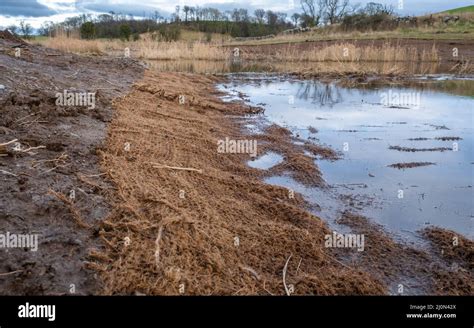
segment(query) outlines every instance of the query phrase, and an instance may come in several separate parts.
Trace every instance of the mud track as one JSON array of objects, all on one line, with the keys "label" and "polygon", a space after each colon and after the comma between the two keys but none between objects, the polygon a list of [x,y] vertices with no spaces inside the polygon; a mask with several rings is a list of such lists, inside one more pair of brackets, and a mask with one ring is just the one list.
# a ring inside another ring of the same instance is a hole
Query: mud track
[{"label": "mud track", "polygon": [[[97,149],[101,147],[106,133],[106,124],[114,117],[111,100],[126,93],[131,84],[143,75],[143,68],[133,61],[105,58],[82,57],[26,44],[7,33],[1,33],[0,38],[0,94],[0,144],[18,140],[0,149],[0,232],[15,234],[38,234],[38,251],[34,252],[29,249],[11,248],[0,248],[0,295],[35,295],[88,294],[97,292],[99,286],[94,272],[84,268],[85,258],[91,248],[98,246],[98,238],[86,226],[93,226],[107,215],[110,209],[104,195],[114,188],[100,175],[99,160]],[[65,90],[96,93],[95,109],[73,106],[56,106],[56,94]],[[15,57],[15,48],[20,48],[20,57]]]}]

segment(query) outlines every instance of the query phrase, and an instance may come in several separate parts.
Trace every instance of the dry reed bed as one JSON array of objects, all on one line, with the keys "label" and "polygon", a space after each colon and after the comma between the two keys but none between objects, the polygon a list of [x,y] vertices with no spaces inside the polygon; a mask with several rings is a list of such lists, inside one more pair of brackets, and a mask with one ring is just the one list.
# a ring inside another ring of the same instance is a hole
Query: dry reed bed
[{"label": "dry reed bed", "polygon": [[34,41],[35,44],[38,44],[48,48],[56,49],[67,53],[88,54],[94,54],[99,55],[105,53],[105,49],[103,41],[98,40],[84,40],[76,38],[70,38],[63,36],[59,37],[49,38],[42,40]]},{"label": "dry reed bed", "polygon": [[[103,224],[99,232],[108,248],[103,252],[90,254],[96,260],[90,266],[100,272],[104,282],[105,294],[220,294],[286,294],[293,286],[295,294],[384,294],[386,288],[371,276],[357,269],[341,264],[324,245],[324,235],[329,231],[323,222],[302,209],[303,201],[299,195],[290,200],[286,189],[261,183],[257,171],[246,166],[247,155],[217,154],[217,140],[227,137],[244,139],[238,126],[227,118],[225,114],[243,115],[254,111],[237,104],[224,104],[214,94],[213,79],[201,76],[165,73],[157,75],[147,72],[144,81],[136,85],[131,93],[114,104],[118,114],[110,126],[107,144],[102,154],[102,165],[117,188],[117,196],[112,199],[115,210]],[[186,95],[186,105],[178,105],[178,95]],[[123,148],[127,142],[130,146],[129,152]]]},{"label": "dry reed bed", "polygon": [[[434,44],[431,49],[424,49],[420,51],[415,47],[407,47],[385,43],[381,46],[370,45],[366,46],[359,46],[355,43],[349,42],[343,42],[313,49],[302,50],[296,45],[289,45],[282,50],[278,50],[273,54],[260,53],[257,46],[254,50],[248,48],[238,52],[242,60],[256,60],[280,62],[348,62],[352,63],[367,62],[439,62],[438,52]],[[221,61],[234,59],[234,49],[221,46],[215,43],[193,42],[158,42],[146,37],[137,41],[129,42],[114,40],[85,40],[63,37],[45,39],[37,42],[46,46],[68,52],[101,54],[106,52],[123,53],[129,47],[131,56],[142,59],[157,60],[198,60]]]},{"label": "dry reed bed", "polygon": [[[352,43],[342,43],[311,49],[301,50],[295,45],[289,45],[283,49],[271,54],[262,53],[258,48],[241,50],[241,63],[255,63],[266,63],[265,71],[295,73],[307,78],[323,74],[339,76],[350,74],[385,75],[424,74],[436,72],[436,68],[439,61],[438,51],[435,46],[430,49],[419,50],[414,47],[404,47],[397,45],[384,44],[380,47],[374,46],[358,46]],[[162,62],[178,63],[177,69],[184,67],[187,60],[192,64],[192,68],[199,71],[198,65],[204,63],[203,71],[209,71],[205,63],[210,63],[216,67],[214,71],[221,71],[230,70],[230,63],[233,57],[233,49],[222,47],[217,45],[198,42],[157,42],[149,39],[132,42],[125,42],[117,40],[84,40],[61,37],[39,41],[40,44],[67,52],[90,54],[111,54],[123,57],[125,49],[129,47],[131,56],[146,60],[151,60],[151,66],[157,66],[153,61]],[[467,73],[472,72],[472,63],[460,63],[454,68],[457,73]],[[158,69],[163,66],[159,64]]]},{"label": "dry reed bed", "polygon": [[421,52],[415,47],[405,47],[398,45],[393,45],[386,43],[379,47],[374,45],[364,46],[358,46],[353,43],[342,43],[340,44],[335,44],[316,49],[302,51],[296,46],[290,45],[282,51],[278,51],[273,57],[278,61],[311,62],[349,62],[353,63],[366,62],[435,62],[439,61],[437,50],[434,44],[430,50],[422,50]]}]

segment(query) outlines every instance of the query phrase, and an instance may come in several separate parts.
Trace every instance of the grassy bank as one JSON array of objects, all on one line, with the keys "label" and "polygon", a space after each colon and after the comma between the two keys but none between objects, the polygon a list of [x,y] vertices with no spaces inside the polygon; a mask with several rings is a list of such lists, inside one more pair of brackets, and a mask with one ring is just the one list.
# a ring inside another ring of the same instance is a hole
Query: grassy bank
[{"label": "grassy bank", "polygon": [[296,43],[317,41],[350,40],[373,40],[396,39],[445,40],[474,40],[474,13],[468,12],[463,13],[457,13],[459,20],[446,23],[443,21],[447,14],[438,14],[427,16],[418,17],[418,21],[417,26],[401,26],[393,30],[369,31],[364,31],[352,30],[346,31],[338,24],[323,28],[314,29],[307,33],[293,34],[279,34],[274,38],[259,40],[230,41],[228,45],[236,46],[241,45],[251,46],[287,43]]}]

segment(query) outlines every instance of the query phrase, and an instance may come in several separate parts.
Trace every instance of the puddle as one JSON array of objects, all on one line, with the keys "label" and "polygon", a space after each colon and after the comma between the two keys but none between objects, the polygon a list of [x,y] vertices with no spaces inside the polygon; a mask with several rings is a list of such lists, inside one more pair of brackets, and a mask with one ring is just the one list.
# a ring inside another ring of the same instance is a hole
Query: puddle
[{"label": "puddle", "polygon": [[[339,211],[349,207],[381,224],[396,236],[413,238],[414,232],[429,225],[434,225],[453,230],[473,240],[474,234],[473,192],[474,132],[474,80],[460,80],[460,87],[455,81],[443,79],[424,80],[417,83],[412,81],[408,86],[378,86],[358,88],[341,87],[333,83],[273,77],[267,79],[261,75],[234,75],[229,77],[229,84],[219,86],[223,90],[232,90],[237,94],[244,94],[249,104],[264,104],[266,120],[288,128],[302,139],[312,142],[316,138],[320,144],[328,145],[343,155],[339,161],[316,160],[331,191],[314,188],[306,188],[286,177],[269,177],[266,182],[287,187],[300,192],[311,202],[318,204],[321,209],[317,214],[331,223]],[[387,103],[386,98],[397,96],[405,101]],[[262,165],[271,165],[274,158],[264,160]],[[308,130],[309,125],[319,132],[313,134]]]},{"label": "puddle", "polygon": [[264,170],[270,169],[272,167],[282,162],[283,161],[283,157],[279,154],[274,152],[269,152],[254,160],[251,160],[247,163],[250,167],[259,169]]}]

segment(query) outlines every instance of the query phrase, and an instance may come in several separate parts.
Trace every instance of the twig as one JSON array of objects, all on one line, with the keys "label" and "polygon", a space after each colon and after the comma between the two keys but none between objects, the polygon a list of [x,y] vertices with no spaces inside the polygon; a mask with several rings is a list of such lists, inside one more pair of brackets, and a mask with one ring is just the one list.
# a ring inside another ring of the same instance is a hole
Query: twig
[{"label": "twig", "polygon": [[89,177],[87,178],[92,177],[99,177],[105,175],[107,175],[107,173],[102,173],[98,174],[93,174],[89,175],[79,174],[84,177]]},{"label": "twig", "polygon": [[19,126],[23,126],[21,125],[25,124],[25,127],[28,127],[34,123],[48,123],[48,121],[40,121],[38,117],[37,119],[36,119],[32,121],[28,121],[20,123]]},{"label": "twig", "polygon": [[26,149],[22,149],[16,150],[14,148],[14,151],[20,153],[25,153],[32,154],[36,154],[34,153],[30,153],[30,151],[39,149],[43,149],[47,147],[45,146],[39,146],[35,147],[30,147]]},{"label": "twig", "polygon": [[50,189],[47,194],[54,196],[60,200],[67,205],[71,213],[77,224],[83,228],[91,228],[91,226],[83,221],[78,210],[75,207],[73,203],[68,197],[63,194]]},{"label": "twig", "polygon": [[254,275],[255,277],[258,281],[260,280],[260,276],[258,274],[253,268],[246,266],[240,266],[242,265],[238,266],[243,270],[247,271]]},{"label": "twig", "polygon": [[155,241],[156,248],[155,253],[155,259],[157,267],[159,267],[160,257],[160,243],[162,236],[163,230],[163,226],[160,226],[158,233],[158,235]]},{"label": "twig", "polygon": [[63,168],[67,166],[68,165],[56,165],[58,166],[54,166],[53,168],[47,170],[40,173],[40,175],[46,174],[55,170],[58,168]]},{"label": "twig", "polygon": [[76,76],[78,74],[79,70],[77,71],[71,75],[66,75],[65,77],[69,78],[72,77]]},{"label": "twig", "polygon": [[0,147],[4,147],[13,143],[17,142],[18,140],[19,139],[16,139],[12,140],[8,142],[0,144]]},{"label": "twig", "polygon": [[15,123],[18,122],[22,121],[24,119],[28,118],[28,117],[36,115],[36,113],[31,113],[33,114],[30,114],[21,118],[16,120]]},{"label": "twig", "polygon": [[88,180],[87,177],[81,174],[76,174],[76,175],[80,181],[85,183],[95,188],[100,190],[103,189],[108,189],[103,187],[98,184]]},{"label": "twig", "polygon": [[35,168],[40,164],[48,163],[49,162],[53,162],[62,161],[64,162],[68,157],[69,156],[65,153],[62,153],[61,155],[53,159],[45,160],[34,160],[31,165],[34,169]]},{"label": "twig", "polygon": [[16,177],[17,177],[19,176],[15,174],[8,171],[2,170],[0,170],[0,172],[5,173],[3,174],[10,175]]},{"label": "twig", "polygon": [[298,275],[299,269],[302,262],[302,258],[301,258],[297,267],[296,274],[294,275]]},{"label": "twig", "polygon": [[6,276],[11,275],[17,273],[23,272],[25,270],[17,270],[15,271],[3,273],[0,273],[0,276]]},{"label": "twig", "polygon": [[171,169],[176,170],[191,171],[200,173],[204,172],[200,169],[190,168],[181,167],[177,167],[169,166],[157,163],[149,163],[153,165],[153,168],[164,169]]},{"label": "twig", "polygon": [[287,260],[284,266],[283,271],[283,282],[286,294],[289,296],[291,295],[289,290],[286,284],[286,276],[288,264],[290,259],[291,259],[292,255],[291,253]]},{"label": "twig", "polygon": [[266,279],[263,284],[263,289],[272,296],[274,296],[273,292],[272,294],[268,289],[267,291],[265,284],[266,286]]}]

